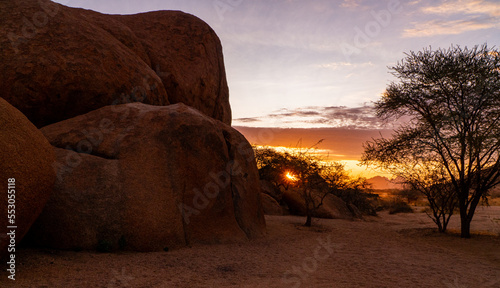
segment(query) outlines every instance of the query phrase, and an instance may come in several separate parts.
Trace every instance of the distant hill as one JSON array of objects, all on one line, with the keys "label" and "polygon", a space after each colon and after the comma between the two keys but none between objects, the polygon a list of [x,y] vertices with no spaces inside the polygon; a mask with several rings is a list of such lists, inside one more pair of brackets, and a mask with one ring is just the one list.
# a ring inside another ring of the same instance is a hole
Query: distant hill
[{"label": "distant hill", "polygon": [[395,183],[396,182],[395,180],[391,180],[386,177],[378,176],[376,176],[368,179],[367,178],[367,182],[372,185],[372,188],[378,190],[397,189],[402,189],[402,185]]}]

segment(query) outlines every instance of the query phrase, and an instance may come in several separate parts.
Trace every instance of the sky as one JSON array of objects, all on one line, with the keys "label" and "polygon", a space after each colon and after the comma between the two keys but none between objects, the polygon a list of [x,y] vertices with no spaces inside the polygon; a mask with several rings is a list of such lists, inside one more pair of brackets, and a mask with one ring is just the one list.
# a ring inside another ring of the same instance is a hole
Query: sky
[{"label": "sky", "polygon": [[389,83],[394,80],[389,68],[405,57],[404,52],[421,50],[428,47],[437,48],[447,48],[451,45],[472,46],[486,43],[490,46],[500,46],[500,1],[496,0],[417,0],[413,1],[383,0],[161,0],[60,0],[55,1],[72,7],[80,7],[110,14],[130,14],[158,10],[179,10],[195,15],[205,21],[215,30],[222,42],[233,117],[233,125],[251,127],[305,128],[360,129],[372,132],[392,127],[376,118],[371,107],[380,97]]}]

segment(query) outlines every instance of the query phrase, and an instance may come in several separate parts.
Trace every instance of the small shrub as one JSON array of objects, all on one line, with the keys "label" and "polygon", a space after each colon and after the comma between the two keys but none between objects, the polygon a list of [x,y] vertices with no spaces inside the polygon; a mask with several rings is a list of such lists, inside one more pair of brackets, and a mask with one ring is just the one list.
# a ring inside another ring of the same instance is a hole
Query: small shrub
[{"label": "small shrub", "polygon": [[358,208],[361,213],[365,215],[376,216],[377,214],[377,204],[379,196],[376,194],[371,193],[358,190],[341,190],[333,193],[333,194],[341,199],[348,204],[352,204]]},{"label": "small shrub", "polygon": [[396,195],[400,198],[404,199],[407,203],[411,205],[413,203],[415,206],[417,202],[420,199],[421,193],[418,191],[410,189],[404,189],[406,190],[402,190],[398,191]]},{"label": "small shrub", "polygon": [[409,204],[405,202],[400,200],[395,200],[397,201],[392,201],[389,207],[389,214],[406,213],[411,213],[415,212],[413,210]]}]

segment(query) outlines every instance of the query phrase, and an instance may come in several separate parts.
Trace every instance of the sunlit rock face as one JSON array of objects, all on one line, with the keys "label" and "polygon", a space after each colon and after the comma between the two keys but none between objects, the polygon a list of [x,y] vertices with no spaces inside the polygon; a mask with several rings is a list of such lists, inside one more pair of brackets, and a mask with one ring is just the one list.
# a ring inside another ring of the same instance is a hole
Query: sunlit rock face
[{"label": "sunlit rock face", "polygon": [[21,240],[42,210],[53,190],[56,175],[52,167],[55,158],[53,150],[50,144],[39,130],[19,111],[4,100],[0,98],[0,180],[3,186],[2,199],[0,203],[0,247],[0,258],[8,253],[15,256],[15,250]]},{"label": "sunlit rock face", "polygon": [[0,96],[24,113],[36,126],[40,127],[77,116],[105,106],[121,103],[140,102],[155,105],[182,103],[194,107],[204,114],[227,124],[231,124],[231,113],[221,43],[214,31],[203,21],[194,16],[177,11],[161,11],[132,15],[105,15],[92,11],[67,7],[45,0],[2,0],[0,6]]},{"label": "sunlit rock face", "polygon": [[45,127],[40,129],[55,148],[57,160],[57,180],[54,193],[30,233],[30,241],[38,245],[64,249],[96,249],[103,245],[116,249],[143,251],[153,251],[184,246],[193,243],[220,243],[242,241],[262,235],[266,231],[260,196],[260,182],[251,146],[241,134],[226,124],[213,119],[186,105],[178,104],[163,107],[136,103],[122,105],[105,107],[89,113]]}]

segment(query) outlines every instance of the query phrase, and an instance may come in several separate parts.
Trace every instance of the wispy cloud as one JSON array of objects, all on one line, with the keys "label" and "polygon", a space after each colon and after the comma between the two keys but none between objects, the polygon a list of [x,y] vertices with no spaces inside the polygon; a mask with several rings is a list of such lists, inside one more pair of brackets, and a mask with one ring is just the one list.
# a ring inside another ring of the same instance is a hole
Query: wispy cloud
[{"label": "wispy cloud", "polygon": [[492,23],[481,23],[480,21],[468,20],[453,20],[449,21],[433,20],[425,22],[421,23],[414,23],[414,28],[405,29],[402,36],[403,38],[424,37],[443,35],[455,35],[470,31],[493,28],[498,24]]},{"label": "wispy cloud", "polygon": [[340,6],[344,8],[355,8],[359,6],[359,4],[357,0],[344,0],[342,4]]},{"label": "wispy cloud", "polygon": [[320,64],[315,67],[328,69],[335,70],[343,68],[357,68],[362,67],[373,66],[375,65],[371,62],[360,63],[342,62],[329,62],[331,63]]},{"label": "wispy cloud", "polygon": [[249,118],[239,118],[234,120],[237,121],[241,123],[251,123],[258,122],[262,121],[257,118],[247,117]]},{"label": "wispy cloud", "polygon": [[270,120],[274,123],[287,124],[286,126],[299,127],[339,127],[351,129],[379,129],[386,128],[387,124],[377,117],[372,106],[365,106],[352,108],[343,106],[315,107],[309,107],[294,109],[282,109],[262,117],[244,118],[234,119],[235,125],[245,125],[262,123]]},{"label": "wispy cloud", "polygon": [[429,7],[425,7],[421,10],[425,13],[432,14],[442,14],[446,15],[457,14],[465,14],[469,15],[474,14],[485,14],[494,17],[500,16],[500,3],[495,3],[486,1],[478,0],[470,0],[466,1],[462,0],[463,1],[455,1],[445,2],[440,5],[436,6]]},{"label": "wispy cloud", "polygon": [[500,3],[496,3],[482,0],[460,0],[458,1],[445,1],[439,5],[422,7],[420,10],[423,14],[441,17],[438,19],[412,23],[413,27],[404,29],[402,36],[403,38],[424,37],[444,35],[457,35],[466,32],[499,27]]}]

